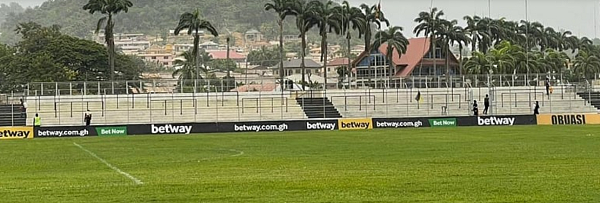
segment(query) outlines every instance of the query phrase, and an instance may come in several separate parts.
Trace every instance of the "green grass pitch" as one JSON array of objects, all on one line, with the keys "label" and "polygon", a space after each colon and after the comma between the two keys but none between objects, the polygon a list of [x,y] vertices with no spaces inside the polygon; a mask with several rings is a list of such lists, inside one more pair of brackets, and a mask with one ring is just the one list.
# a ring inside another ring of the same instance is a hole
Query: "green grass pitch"
[{"label": "green grass pitch", "polygon": [[[524,127],[505,127],[405,129],[342,132],[337,131],[212,134],[181,136],[145,136],[10,140],[0,142],[0,202],[233,202],[544,202],[600,202],[600,126],[572,126],[550,127],[528,126]],[[137,184],[132,178],[138,179],[144,184]]]}]

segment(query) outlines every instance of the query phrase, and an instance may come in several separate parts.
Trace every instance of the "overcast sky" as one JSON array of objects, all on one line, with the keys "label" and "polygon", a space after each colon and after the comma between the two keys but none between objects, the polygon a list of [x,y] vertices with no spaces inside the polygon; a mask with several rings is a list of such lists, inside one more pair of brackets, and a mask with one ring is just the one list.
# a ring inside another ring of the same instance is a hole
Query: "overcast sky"
[{"label": "overcast sky", "polygon": [[[527,16],[530,21],[538,21],[546,26],[550,26],[556,29],[563,29],[572,31],[576,35],[581,36],[596,37],[600,33],[600,29],[594,27],[595,12],[598,13],[598,7],[600,0],[528,0],[528,9]],[[415,25],[414,20],[420,11],[427,11],[431,6],[431,0],[381,0],[382,10],[390,21],[392,25],[398,25],[405,28],[404,33],[408,37],[414,37],[412,31]],[[433,6],[444,11],[447,19],[457,19],[464,27],[464,21],[461,19],[466,15],[470,15],[489,16],[488,7],[488,0],[433,0]],[[517,20],[526,19],[526,13],[525,0],[491,0],[491,17],[496,18],[501,17],[505,17],[509,20]],[[348,0],[353,6],[357,6],[362,3],[375,4],[380,0]]]},{"label": "overcast sky", "polygon": [[0,0],[0,4],[1,3],[7,4],[11,2],[16,2],[20,4],[21,6],[26,7],[33,7],[39,5],[40,5],[46,0]]},{"label": "overcast sky", "polygon": [[[598,7],[600,4],[600,0],[528,0],[528,8],[527,16],[530,21],[538,21],[542,23],[546,26],[551,26],[557,29],[562,29],[569,30],[579,36],[597,37],[600,33],[600,26],[594,26],[594,19],[599,17]],[[381,0],[382,9],[393,25],[401,26],[405,28],[404,34],[410,37],[414,36],[412,30],[416,24],[413,20],[417,16],[419,12],[428,10],[431,6],[432,0]],[[444,10],[447,19],[457,19],[464,27],[464,21],[461,19],[466,15],[470,15],[489,16],[488,7],[488,0],[433,0],[433,6],[438,8]],[[501,17],[505,17],[509,20],[517,20],[526,19],[526,15],[525,0],[489,0],[491,3],[491,17],[496,18]],[[17,2],[25,7],[39,5],[45,0],[0,0],[0,3]],[[354,6],[358,6],[362,3],[375,4],[380,0],[347,0]],[[334,1],[340,2],[343,0],[335,0]],[[599,19],[596,23],[600,23]]]}]

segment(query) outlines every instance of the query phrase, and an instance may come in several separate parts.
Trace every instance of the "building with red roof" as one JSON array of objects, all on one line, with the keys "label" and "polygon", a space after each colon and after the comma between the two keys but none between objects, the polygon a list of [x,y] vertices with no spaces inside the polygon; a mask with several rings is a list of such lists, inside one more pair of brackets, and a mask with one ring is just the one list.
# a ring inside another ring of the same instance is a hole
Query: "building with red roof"
[{"label": "building with red roof", "polygon": [[[411,38],[409,42],[406,53],[400,56],[394,49],[392,60],[393,70],[389,70],[389,64],[386,58],[387,48],[387,44],[383,44],[378,50],[374,50],[370,55],[365,52],[361,53],[353,63],[353,67],[355,67],[357,82],[385,81],[389,79],[393,80],[401,78],[405,78],[411,76],[432,76],[434,75],[441,76],[446,74],[446,67],[445,63],[446,57],[446,52],[442,53],[439,45],[436,49],[435,59],[432,57],[431,46],[429,38]],[[458,70],[459,65],[458,60],[451,52],[448,52],[449,67],[451,75],[455,74]],[[434,60],[436,65],[435,69],[433,68]]]},{"label": "building with red roof", "polygon": [[[245,62],[246,58],[246,56],[240,54],[235,51],[231,50],[229,53],[229,58],[235,62],[240,63],[241,63]],[[209,55],[214,59],[227,59],[227,51],[225,50],[220,50],[218,51],[208,51]]]}]

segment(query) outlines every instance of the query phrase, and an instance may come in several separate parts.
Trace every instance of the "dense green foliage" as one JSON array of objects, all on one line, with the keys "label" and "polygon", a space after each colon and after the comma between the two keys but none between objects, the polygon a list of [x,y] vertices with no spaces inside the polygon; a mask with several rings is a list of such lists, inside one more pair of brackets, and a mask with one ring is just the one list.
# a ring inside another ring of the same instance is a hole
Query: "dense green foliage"
[{"label": "dense green foliage", "polygon": [[[0,168],[3,173],[1,192],[4,202],[213,202],[486,202],[598,202],[600,187],[597,183],[600,162],[598,158],[600,141],[597,136],[599,126],[535,126],[519,127],[515,126],[444,129],[402,129],[346,132],[334,131],[254,133],[176,136],[95,137],[2,141]],[[120,169],[145,183],[138,185],[74,145],[73,141]]]},{"label": "dense green foliage", "polygon": [[[21,91],[24,85],[30,82],[53,82],[76,81],[99,81],[108,80],[110,76],[110,70],[108,64],[108,55],[104,46],[95,42],[72,37],[61,33],[59,26],[47,27],[43,27],[34,23],[25,23],[20,25],[18,31],[22,36],[23,40],[18,43],[15,47],[9,47],[5,45],[0,47],[0,77],[0,91]],[[133,80],[139,78],[140,71],[144,69],[145,65],[139,58],[117,54],[115,71],[117,72],[116,76],[118,80]]]},{"label": "dense green foliage", "polygon": [[[261,29],[260,27],[269,28],[269,23],[275,23],[275,17],[272,13],[263,11],[264,0],[246,0],[242,1],[236,0],[130,0],[133,4],[128,14],[115,16],[115,33],[142,33],[152,35],[162,34],[174,29],[182,13],[198,8],[203,17],[210,21],[215,23],[215,27],[219,29],[227,28],[233,31],[244,32],[252,28]],[[9,33],[14,29],[18,22],[34,21],[46,26],[57,24],[63,27],[64,33],[79,37],[90,36],[95,28],[99,15],[90,15],[81,9],[87,1],[77,0],[55,0],[46,2],[37,8],[29,9],[22,13],[14,16],[8,16],[7,22],[2,26],[1,33]],[[19,37],[9,34],[2,37],[2,42],[15,42]],[[268,34],[267,30],[262,30]]]}]

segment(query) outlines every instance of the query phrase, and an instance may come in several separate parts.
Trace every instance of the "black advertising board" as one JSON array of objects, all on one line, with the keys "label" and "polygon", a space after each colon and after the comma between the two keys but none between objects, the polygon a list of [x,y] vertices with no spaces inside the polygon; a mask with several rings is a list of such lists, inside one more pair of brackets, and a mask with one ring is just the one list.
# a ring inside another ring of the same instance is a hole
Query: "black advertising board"
[{"label": "black advertising board", "polygon": [[170,124],[151,124],[127,125],[127,131],[129,135],[140,135],[163,134],[182,134],[205,133],[213,133],[218,132],[217,123],[172,123]]},{"label": "black advertising board", "polygon": [[457,120],[459,126],[502,126],[525,125],[536,125],[537,121],[536,117],[532,115],[507,115],[503,116],[481,116],[477,117],[473,116],[467,117],[458,117]]},{"label": "black advertising board", "polygon": [[430,125],[427,118],[373,118],[373,128],[411,128],[430,127]]},{"label": "black advertising board", "polygon": [[338,129],[337,120],[304,120],[300,121],[296,120],[291,120],[287,121],[268,121],[246,122],[221,122],[217,124],[220,132],[260,132],[277,131],[281,132],[286,131],[294,131],[317,130],[334,130]]},{"label": "black advertising board", "polygon": [[98,135],[94,127],[90,126],[59,126],[55,127],[34,127],[34,134],[36,138],[42,138],[63,137],[79,137],[96,136]]}]

